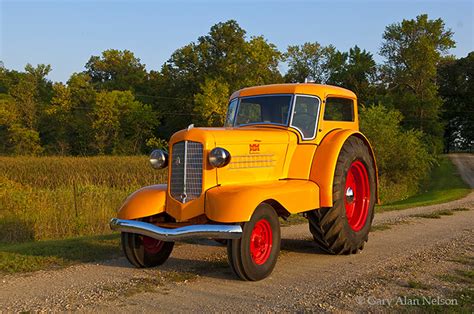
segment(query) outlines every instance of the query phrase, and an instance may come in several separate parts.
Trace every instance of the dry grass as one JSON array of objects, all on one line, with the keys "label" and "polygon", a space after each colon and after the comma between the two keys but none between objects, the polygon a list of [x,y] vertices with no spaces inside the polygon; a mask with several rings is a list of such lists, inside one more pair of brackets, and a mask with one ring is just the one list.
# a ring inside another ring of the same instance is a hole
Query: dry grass
[{"label": "dry grass", "polygon": [[75,236],[105,234],[110,232],[108,225],[108,220],[115,215],[117,209],[128,194],[140,187],[151,184],[164,182],[166,175],[166,171],[154,171],[149,166],[146,157],[140,156],[132,157],[0,157],[0,242],[18,242],[34,240],[57,239]]}]

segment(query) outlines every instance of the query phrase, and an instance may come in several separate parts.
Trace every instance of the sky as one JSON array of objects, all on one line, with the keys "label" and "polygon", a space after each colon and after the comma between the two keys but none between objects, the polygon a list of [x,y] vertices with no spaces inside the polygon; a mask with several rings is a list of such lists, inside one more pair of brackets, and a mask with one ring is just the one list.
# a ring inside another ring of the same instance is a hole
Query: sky
[{"label": "sky", "polygon": [[[0,59],[7,69],[23,70],[26,64],[50,64],[53,69],[49,76],[50,80],[66,82],[72,72],[81,72],[91,55],[99,55],[106,49],[129,49],[146,65],[147,70],[159,70],[174,51],[208,33],[211,26],[234,18],[249,36],[263,35],[268,41],[276,45],[283,52],[288,46],[318,41],[322,45],[334,44],[338,50],[345,51],[356,45],[373,53],[376,62],[384,62],[378,54],[382,41],[382,35],[386,26],[425,13],[432,19],[443,18],[447,27],[453,31],[456,47],[449,52],[458,57],[463,57],[474,50],[474,1],[456,0],[412,0],[388,1],[384,0],[322,1],[176,1],[132,1],[92,0],[76,1],[69,0],[55,1],[14,1],[0,0]],[[285,72],[285,64],[280,69]]]}]

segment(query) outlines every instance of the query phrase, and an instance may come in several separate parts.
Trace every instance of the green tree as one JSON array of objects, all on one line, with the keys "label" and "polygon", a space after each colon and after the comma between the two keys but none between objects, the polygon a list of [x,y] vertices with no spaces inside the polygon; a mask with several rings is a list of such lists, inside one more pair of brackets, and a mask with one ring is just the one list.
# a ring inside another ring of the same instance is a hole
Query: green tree
[{"label": "green tree", "polygon": [[43,134],[43,138],[47,138],[45,148],[47,153],[51,153],[63,155],[70,154],[71,140],[68,136],[68,132],[73,122],[72,119],[72,100],[70,88],[62,83],[55,83],[53,86],[53,96],[50,104],[45,107],[44,114],[45,114],[44,121],[49,127],[47,131]]},{"label": "green tree", "polygon": [[94,135],[92,126],[93,120],[92,112],[95,106],[97,92],[95,90],[92,85],[90,75],[83,73],[73,73],[67,83],[68,88],[70,91],[71,113],[71,117],[68,124],[67,136],[69,140],[70,152],[75,155],[88,155],[96,153],[94,147],[93,149]]},{"label": "green tree", "polygon": [[323,47],[318,42],[314,43],[306,43],[300,46],[289,46],[285,55],[289,68],[285,78],[286,82],[304,82],[307,78],[312,80],[317,83],[326,83],[350,89],[356,93],[361,103],[367,103],[369,100],[374,102],[376,75],[377,71],[376,64],[371,53],[361,49],[357,45],[346,52],[337,51],[334,46]]},{"label": "green tree", "polygon": [[388,86],[391,103],[402,112],[405,118],[404,125],[408,128],[417,128],[426,134],[425,140],[430,146],[433,152],[439,152],[442,135],[442,126],[439,119],[440,109],[442,103],[437,91],[437,87],[435,83],[437,66],[442,56],[451,48],[455,46],[452,36],[452,31],[445,29],[444,23],[441,19],[431,20],[424,13],[411,20],[407,20],[387,26],[383,35],[383,42],[379,53],[387,59],[383,68],[385,82]]},{"label": "green tree", "polygon": [[10,95],[14,98],[19,115],[19,119],[21,120],[21,124],[30,129],[35,129],[37,126],[39,113],[40,109],[39,103],[37,98],[38,96],[37,86],[36,82],[33,77],[25,75],[20,78],[18,83],[10,88]]},{"label": "green tree", "polygon": [[[283,81],[281,74],[278,68],[279,62],[283,59],[283,55],[279,52],[274,44],[270,43],[262,36],[251,37],[245,45],[245,60],[244,65],[245,69],[240,68],[236,74],[240,74],[241,81],[234,85],[232,83],[230,92],[245,87],[256,85],[261,85],[275,83],[279,83]],[[231,74],[225,81],[229,85],[233,80]]]},{"label": "green tree", "polygon": [[40,144],[40,139],[39,134],[37,131],[30,129],[24,127],[19,124],[13,124],[9,127],[10,137],[10,142],[13,147],[12,153],[15,155],[38,155],[43,152],[43,148]]},{"label": "green tree", "polygon": [[39,132],[27,128],[22,125],[21,114],[18,110],[18,107],[13,97],[5,94],[0,94],[0,153],[4,154],[25,155],[36,155],[42,153],[43,150],[40,144]]},{"label": "green tree", "polygon": [[360,126],[362,131],[368,138],[371,143],[374,150],[380,177],[381,191],[381,199],[386,202],[389,202],[405,198],[416,193],[419,188],[420,182],[427,178],[431,166],[435,160],[429,154],[424,143],[422,141],[422,132],[415,130],[403,130],[400,124],[403,118],[401,113],[395,109],[388,109],[381,104],[372,106],[360,108]]},{"label": "green tree", "polygon": [[289,46],[285,55],[285,59],[288,64],[288,70],[284,80],[287,82],[298,83],[305,82],[306,78],[312,80],[316,83],[326,83],[330,76],[330,64],[337,50],[332,46],[325,47],[316,42],[313,43],[307,42],[302,45]]},{"label": "green tree", "polygon": [[96,103],[93,112],[93,121],[92,126],[95,137],[95,145],[99,154],[138,154],[145,147],[147,140],[153,137],[153,131],[156,126],[157,120],[155,115],[150,106],[142,104],[134,98],[133,94],[129,91],[114,91],[110,92],[102,91],[97,94]]},{"label": "green tree", "polygon": [[129,90],[136,91],[145,82],[147,74],[145,69],[145,65],[140,62],[140,59],[136,58],[132,52],[128,50],[122,50],[110,49],[102,52],[102,56],[92,56],[86,64],[86,73],[91,77],[91,81],[98,90]]},{"label": "green tree", "polygon": [[9,94],[3,94],[2,103],[2,111],[7,112],[8,121],[2,121],[1,132],[2,139],[6,144],[3,145],[5,151],[15,154],[38,154],[42,152],[39,134],[41,133],[41,122],[44,105],[50,100],[50,96],[51,82],[45,78],[51,70],[51,66],[39,64],[36,68],[27,63],[24,72],[9,71],[2,68],[0,73],[2,81],[2,91]]},{"label": "green tree", "polygon": [[227,101],[230,93],[228,84],[219,79],[206,79],[204,83],[201,86],[201,92],[195,95],[195,104],[194,111],[198,116],[199,122],[207,126],[223,126],[227,107]]},{"label": "green tree", "polygon": [[0,67],[0,94],[9,94],[9,89],[14,85],[18,83],[20,76],[24,75],[24,74],[17,71],[7,69],[3,67]]},{"label": "green tree", "polygon": [[355,92],[358,97],[360,103],[365,104],[370,101],[374,101],[376,74],[376,64],[371,53],[360,49],[357,45],[354,47],[349,49],[349,52],[342,53],[338,51],[334,53],[328,65],[330,74],[328,81],[328,83],[350,89]]},{"label": "green tree", "polygon": [[110,154],[112,151],[119,138],[120,125],[119,116],[120,113],[117,101],[117,92],[113,91],[113,92],[102,91],[97,94],[95,107],[93,113],[94,120],[92,126],[95,136],[95,144],[99,154]]},{"label": "green tree", "polygon": [[94,136],[92,128],[92,112],[95,106],[96,92],[90,83],[91,79],[87,74],[81,73],[73,73],[65,86],[62,82],[53,84],[53,96],[50,103],[45,106],[42,131],[42,138],[47,153],[60,154],[87,155],[95,153],[94,140]]},{"label": "green tree", "polygon": [[[199,37],[197,41],[189,44],[175,51],[162,68],[161,86],[160,95],[163,99],[157,102],[156,108],[160,111],[167,114],[163,116],[163,132],[168,135],[194,121],[192,117],[202,118],[203,109],[195,108],[197,99],[202,100],[203,94],[209,99],[215,99],[222,98],[222,86],[227,85],[229,92],[248,86],[262,84],[277,83],[282,81],[278,68],[278,63],[282,58],[281,54],[273,44],[269,43],[261,36],[246,39],[246,32],[233,19],[223,23],[219,23],[211,27],[210,31],[207,35]],[[212,82],[218,80],[221,87],[213,89],[218,95],[210,95]],[[228,102],[225,98],[223,106]],[[200,105],[204,104],[201,100]]]},{"label": "green tree", "polygon": [[474,52],[470,52],[466,57],[457,60],[450,58],[443,60],[438,67],[438,77],[439,93],[443,100],[442,113],[442,117],[445,124],[444,143],[445,151],[449,153],[452,150],[467,150],[471,151],[474,144],[474,111],[472,103],[474,98]]},{"label": "green tree", "polygon": [[39,102],[43,104],[43,105],[49,103],[52,97],[53,92],[52,87],[53,83],[45,77],[50,73],[52,69],[50,65],[39,64],[35,67],[28,63],[25,67],[25,72],[36,84],[37,93]]},{"label": "green tree", "polygon": [[7,154],[11,153],[12,149],[12,145],[10,140],[11,134],[10,129],[11,125],[17,123],[18,119],[18,113],[16,110],[16,106],[15,101],[9,94],[0,93],[0,150],[0,154]]},{"label": "green tree", "polygon": [[119,100],[121,107],[120,112],[120,142],[114,147],[114,153],[121,154],[139,154],[143,152],[147,149],[147,144],[149,140],[154,138],[154,131],[158,124],[157,114],[155,113],[150,105],[144,104],[136,100],[131,93],[123,94]]}]

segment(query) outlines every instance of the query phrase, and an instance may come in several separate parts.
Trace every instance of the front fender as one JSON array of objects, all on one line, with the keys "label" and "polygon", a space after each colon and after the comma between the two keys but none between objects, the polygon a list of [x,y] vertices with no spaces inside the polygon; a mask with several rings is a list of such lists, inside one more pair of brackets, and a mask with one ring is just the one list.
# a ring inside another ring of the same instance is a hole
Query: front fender
[{"label": "front fender", "polygon": [[206,216],[213,221],[225,223],[242,222],[249,221],[255,209],[260,203],[271,200],[277,202],[285,208],[290,214],[297,213],[319,208],[319,187],[313,182],[306,180],[279,180],[281,181],[263,182],[257,182],[249,184],[218,186],[210,189],[206,192],[205,207]]},{"label": "front fender", "polygon": [[117,217],[120,219],[128,219],[128,220],[146,217],[161,213],[165,211],[167,184],[160,184],[158,185],[153,185],[144,187],[131,194],[125,201],[119,210]]}]

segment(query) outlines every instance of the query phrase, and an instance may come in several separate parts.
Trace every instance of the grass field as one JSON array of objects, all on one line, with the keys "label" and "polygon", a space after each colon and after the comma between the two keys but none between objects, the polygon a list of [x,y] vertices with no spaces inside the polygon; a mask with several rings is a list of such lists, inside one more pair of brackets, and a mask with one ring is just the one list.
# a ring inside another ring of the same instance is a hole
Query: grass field
[{"label": "grass field", "polygon": [[117,257],[121,254],[120,245],[120,236],[117,234],[108,234],[110,235],[80,237],[76,238],[59,240],[49,240],[33,242],[9,244],[0,244],[0,272],[6,273],[29,272],[44,269],[48,269],[67,266],[81,262],[90,262],[90,261],[111,259]]},{"label": "grass field", "polygon": [[380,206],[377,206],[377,211],[399,210],[412,207],[432,205],[452,201],[464,197],[472,191],[459,175],[457,169],[447,156],[441,156],[439,165],[433,168],[430,178],[419,194],[416,195],[403,200]]},{"label": "grass field", "polygon": [[60,239],[78,236],[107,234],[111,232],[108,226],[109,219],[115,215],[116,211],[125,198],[133,191],[143,186],[165,181],[166,172],[153,170],[149,165],[146,157],[137,156],[130,157],[0,157],[0,243],[10,243],[37,240]]}]

